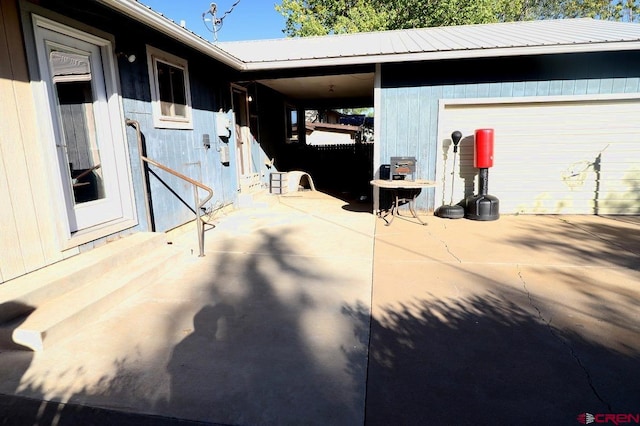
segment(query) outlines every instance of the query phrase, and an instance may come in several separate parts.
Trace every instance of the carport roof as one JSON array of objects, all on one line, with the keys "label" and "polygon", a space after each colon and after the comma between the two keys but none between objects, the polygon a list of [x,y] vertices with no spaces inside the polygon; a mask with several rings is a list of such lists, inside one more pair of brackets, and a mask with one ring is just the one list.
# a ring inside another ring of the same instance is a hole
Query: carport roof
[{"label": "carport roof", "polygon": [[216,46],[242,62],[245,70],[260,70],[317,66],[349,65],[461,58],[606,51],[640,49],[640,24],[582,18],[582,19],[544,20],[415,29],[297,38],[218,43]]},{"label": "carport roof", "polygon": [[238,70],[245,71],[344,65],[359,65],[380,63],[480,57],[529,55],[536,54],[590,52],[640,49],[640,24],[588,19],[545,20],[401,30],[299,38],[288,38],[217,43],[213,44],[136,0],[99,0],[100,2],[180,41]]},{"label": "carport roof", "polygon": [[[442,27],[298,38],[288,38],[235,42],[213,43],[199,36],[136,0],[97,0],[102,3],[188,46],[241,72],[257,72],[252,78],[292,99],[321,100],[351,99],[372,103],[375,73],[372,66],[376,64],[472,58],[634,50],[640,50],[640,24],[587,19],[546,20]],[[299,77],[276,74],[282,70],[290,70]],[[305,76],[306,70],[312,70],[313,75]]]}]

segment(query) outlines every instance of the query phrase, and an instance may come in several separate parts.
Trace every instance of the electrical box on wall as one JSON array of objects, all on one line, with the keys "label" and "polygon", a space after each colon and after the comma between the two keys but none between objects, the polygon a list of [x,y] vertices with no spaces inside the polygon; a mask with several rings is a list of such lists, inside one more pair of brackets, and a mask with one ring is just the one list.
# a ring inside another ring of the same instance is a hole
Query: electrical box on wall
[{"label": "electrical box on wall", "polygon": [[231,134],[231,122],[227,115],[221,111],[216,114],[216,124],[217,136],[225,138],[229,138]]},{"label": "electrical box on wall", "polygon": [[229,164],[229,149],[228,145],[223,145],[218,149],[220,157],[220,162],[225,165]]}]

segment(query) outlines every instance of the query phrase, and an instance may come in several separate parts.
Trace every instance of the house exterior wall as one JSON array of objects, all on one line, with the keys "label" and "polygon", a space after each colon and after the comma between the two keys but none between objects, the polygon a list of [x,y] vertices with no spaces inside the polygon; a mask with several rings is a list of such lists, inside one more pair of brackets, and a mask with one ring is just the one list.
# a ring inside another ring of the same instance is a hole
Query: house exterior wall
[{"label": "house exterior wall", "polygon": [[[417,156],[417,177],[436,181],[439,101],[443,99],[488,98],[513,98],[543,96],[560,96],[640,93],[640,51],[604,54],[549,55],[538,57],[444,61],[434,63],[385,65],[381,67],[380,111],[375,111],[380,128],[380,164],[387,164],[391,156]],[[431,189],[417,199],[417,208],[424,211],[433,211],[436,206],[435,189]]]},{"label": "house exterior wall", "polygon": [[36,130],[37,126],[35,107],[31,91],[17,4],[14,0],[0,0],[0,77],[0,150],[0,236],[0,283],[63,258],[56,237],[53,206],[50,193],[46,191],[47,175],[41,172],[46,169]]},{"label": "house exterior wall", "polygon": [[[235,133],[225,142],[217,136],[217,115],[221,112],[231,121],[227,71],[214,61],[160,37],[133,37],[129,34],[116,34],[117,39],[138,40],[136,44],[124,42],[118,47],[129,54],[134,53],[138,59],[132,64],[120,59],[120,79],[125,117],[139,122],[144,139],[147,157],[159,162],[187,176],[204,183],[214,189],[214,196],[210,207],[217,208],[233,203],[237,188],[235,149],[229,149],[230,159],[228,163],[222,164],[219,150],[223,145],[235,146]],[[193,129],[186,130],[159,128],[154,127],[145,49],[146,43],[189,61],[189,79],[192,101],[192,113]],[[191,185],[165,172],[157,170],[150,166],[152,172],[149,178],[150,195],[156,231],[165,231],[193,219],[193,189]],[[144,217],[144,196],[142,186],[140,163],[136,160],[139,155],[134,128],[130,128],[127,133],[139,217]],[[203,144],[207,136],[211,145],[208,150]]]},{"label": "house exterior wall", "polygon": [[[238,187],[234,151],[230,149],[230,161],[222,164],[218,147],[225,143],[217,135],[217,115],[232,118],[229,83],[233,78],[233,71],[228,67],[96,2],[86,2],[81,9],[73,2],[45,0],[34,3],[28,1],[0,0],[0,93],[0,115],[3,129],[0,139],[2,158],[0,174],[0,200],[6,208],[2,209],[2,231],[0,235],[0,283],[100,245],[110,240],[133,232],[150,230],[147,225],[143,179],[135,128],[124,125],[126,118],[139,122],[148,157],[213,188],[214,196],[206,208],[215,209],[234,203]],[[39,117],[46,108],[37,104],[34,89],[33,73],[36,68],[32,31],[29,19],[31,12],[85,32],[95,31],[109,35],[113,42],[123,125],[129,157],[129,163],[137,220],[116,232],[103,234],[70,247],[63,239],[59,224],[66,220],[51,186],[56,177],[51,175],[51,160],[55,147],[39,136],[38,127],[49,117]],[[188,60],[193,122],[193,129],[162,129],[154,127],[146,52],[147,44]],[[154,230],[162,232],[174,228],[194,219],[193,186],[150,166],[149,186]],[[204,147],[205,135],[209,135],[211,149]],[[235,145],[235,135],[231,134],[227,144]],[[129,62],[125,55],[136,55],[135,62]]]},{"label": "house exterior wall", "polygon": [[[216,149],[222,142],[217,136],[216,114],[220,111],[227,115],[231,105],[229,83],[233,74],[230,69],[166,36],[97,4],[89,4],[81,10],[61,1],[47,1],[39,4],[74,20],[111,34],[115,39],[115,48],[118,62],[120,93],[122,99],[123,119],[139,121],[147,157],[211,187],[215,191],[209,207],[214,208],[233,203],[237,186],[235,166],[234,150],[230,149],[231,160],[225,166],[220,160],[220,152]],[[192,129],[154,128],[146,49],[147,44],[187,61],[192,108]],[[193,186],[150,165],[149,190],[155,231],[166,231],[194,219]],[[128,127],[126,132],[139,226],[133,230],[149,230],[144,220],[145,208],[142,173],[135,129]],[[205,135],[209,135],[211,149],[206,149],[203,143]],[[131,63],[125,57],[133,53],[137,59]],[[233,133],[229,145],[234,144]]]}]

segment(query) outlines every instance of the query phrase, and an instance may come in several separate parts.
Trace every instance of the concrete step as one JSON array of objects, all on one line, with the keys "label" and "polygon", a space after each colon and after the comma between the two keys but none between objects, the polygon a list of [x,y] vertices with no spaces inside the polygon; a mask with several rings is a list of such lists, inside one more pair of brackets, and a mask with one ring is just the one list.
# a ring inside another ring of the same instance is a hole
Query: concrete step
[{"label": "concrete step", "polygon": [[[75,257],[72,265],[66,265],[74,285],[63,285],[67,290],[62,292],[57,289],[35,289],[36,296],[24,294],[21,301],[5,301],[2,306],[10,307],[14,312],[26,310],[26,314],[13,318],[0,327],[0,337],[5,339],[3,346],[7,346],[7,340],[10,336],[11,343],[36,351],[41,351],[53,344],[72,335],[78,328],[90,326],[92,321],[116,306],[130,296],[158,279],[175,263],[171,261],[181,254],[176,248],[167,244],[164,234],[133,236],[117,241],[116,247],[109,247],[114,242]],[[51,282],[42,286],[44,288],[65,282],[62,269],[54,272],[48,271],[53,278]],[[87,261],[84,268],[75,263],[85,263],[74,260],[86,257]],[[44,293],[49,297],[43,298]]]},{"label": "concrete step", "polygon": [[102,246],[17,278],[0,285],[0,324],[34,310],[44,303],[63,294],[87,283],[88,277],[96,277],[121,266],[129,263],[131,259],[167,243],[166,235],[159,233],[136,233],[106,244]]}]

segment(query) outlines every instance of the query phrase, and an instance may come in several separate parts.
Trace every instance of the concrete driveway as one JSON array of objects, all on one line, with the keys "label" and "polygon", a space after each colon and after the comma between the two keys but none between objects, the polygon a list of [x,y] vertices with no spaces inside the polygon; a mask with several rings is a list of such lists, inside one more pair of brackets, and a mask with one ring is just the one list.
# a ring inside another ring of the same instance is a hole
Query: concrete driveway
[{"label": "concrete driveway", "polygon": [[371,337],[367,390],[367,425],[394,424],[533,424],[562,425],[579,424],[576,416],[589,412],[602,421],[603,415],[640,413],[640,226],[639,218],[578,216],[504,216],[492,222],[430,218],[427,228],[396,219],[390,227],[376,226]]},{"label": "concrete driveway", "polygon": [[0,350],[0,424],[138,424],[313,425],[578,424],[578,416],[622,420],[614,415],[640,414],[640,270],[640,220],[625,217],[505,216],[492,223],[427,217],[428,227],[400,217],[390,226],[362,209],[315,191],[284,197],[268,207],[239,210],[215,219],[216,227],[206,232],[206,257],[197,258],[196,232],[170,234],[174,246],[184,254],[168,277],[145,288],[125,304],[58,345],[41,353]]}]

